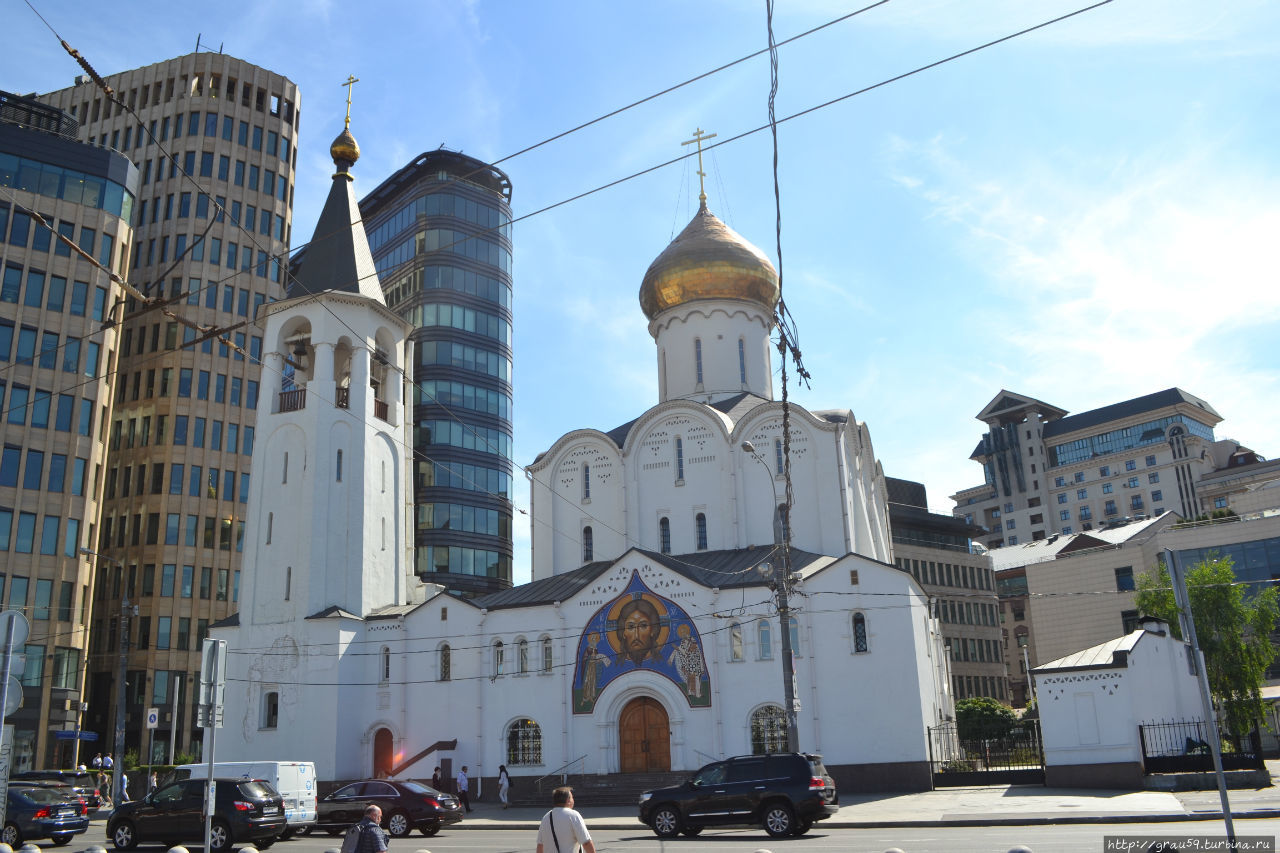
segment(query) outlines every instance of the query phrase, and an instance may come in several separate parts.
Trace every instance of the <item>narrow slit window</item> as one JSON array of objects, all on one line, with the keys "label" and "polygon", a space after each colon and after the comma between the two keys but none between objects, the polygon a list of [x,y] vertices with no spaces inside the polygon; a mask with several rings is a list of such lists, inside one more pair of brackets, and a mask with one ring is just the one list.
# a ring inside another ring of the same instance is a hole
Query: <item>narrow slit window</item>
[{"label": "narrow slit window", "polygon": [[702,344],[700,339],[695,339],[694,343],[695,355],[696,384],[701,385],[703,381]]}]

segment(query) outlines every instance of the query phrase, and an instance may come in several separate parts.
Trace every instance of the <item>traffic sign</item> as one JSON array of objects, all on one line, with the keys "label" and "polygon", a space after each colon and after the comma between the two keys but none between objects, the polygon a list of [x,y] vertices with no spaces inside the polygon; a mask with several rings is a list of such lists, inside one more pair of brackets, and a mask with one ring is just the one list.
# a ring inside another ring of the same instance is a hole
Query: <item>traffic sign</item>
[{"label": "traffic sign", "polygon": [[6,693],[6,703],[4,709],[4,716],[8,716],[12,714],[22,707],[23,690],[21,681],[17,678],[11,676],[9,680],[9,687]]},{"label": "traffic sign", "polygon": [[153,707],[148,709],[146,719],[146,728],[151,729],[156,729],[158,726],[158,709]]}]

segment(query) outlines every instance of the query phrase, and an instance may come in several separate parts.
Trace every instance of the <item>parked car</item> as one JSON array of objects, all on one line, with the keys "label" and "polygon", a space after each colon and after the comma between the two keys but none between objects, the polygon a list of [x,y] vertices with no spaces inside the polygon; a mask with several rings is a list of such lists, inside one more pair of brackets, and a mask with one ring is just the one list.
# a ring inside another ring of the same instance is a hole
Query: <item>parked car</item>
[{"label": "parked car", "polygon": [[19,782],[11,782],[8,791],[4,824],[0,832],[0,840],[16,849],[26,841],[49,838],[58,846],[67,844],[74,835],[85,832],[89,825],[88,806],[69,786],[44,782],[33,785],[24,785]]},{"label": "parked car", "polygon": [[[315,766],[313,762],[285,761],[215,762],[214,777],[259,779],[266,781],[282,796],[287,826],[281,836],[282,840],[290,838],[295,832],[304,831],[315,825],[317,807]],[[208,764],[188,764],[175,767],[165,781],[173,781],[190,778],[208,778]]]},{"label": "parked car", "polygon": [[683,785],[644,792],[639,800],[639,818],[661,838],[670,838],[682,833],[691,838],[710,825],[761,825],[772,838],[804,834],[816,822],[832,816],[837,812],[838,795],[834,781],[827,773],[820,755],[791,753],[736,757],[706,765]]},{"label": "parked car", "polygon": [[103,805],[99,794],[96,775],[88,771],[74,770],[31,770],[11,774],[10,779],[20,781],[45,781],[58,782],[69,785],[85,800],[91,812]]},{"label": "parked car", "polygon": [[378,805],[383,812],[382,825],[394,838],[406,837],[415,827],[425,836],[434,836],[443,825],[462,820],[462,809],[457,798],[416,781],[367,780],[348,784],[320,799],[317,804],[317,828],[326,830],[330,835],[337,835],[353,824],[362,820],[365,807],[371,804]]},{"label": "parked car", "polygon": [[[207,781],[190,779],[171,783],[157,789],[142,799],[120,804],[110,814],[105,831],[117,850],[131,850],[140,842],[161,842],[168,848],[183,842],[204,843],[204,799]],[[269,784],[261,780],[227,779],[215,779],[215,814],[212,821],[212,850],[218,853],[230,850],[233,845],[252,843],[259,851],[270,847],[286,827],[282,798]]]}]

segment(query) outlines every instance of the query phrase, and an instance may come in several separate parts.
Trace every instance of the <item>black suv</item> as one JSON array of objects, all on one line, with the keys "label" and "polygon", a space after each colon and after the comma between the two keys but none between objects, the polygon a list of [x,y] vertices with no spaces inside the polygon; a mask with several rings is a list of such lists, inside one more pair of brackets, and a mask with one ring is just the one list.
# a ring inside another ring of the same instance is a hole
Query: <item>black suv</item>
[{"label": "black suv", "polygon": [[76,770],[31,770],[11,774],[9,779],[21,781],[44,781],[57,782],[71,786],[78,796],[82,797],[91,811],[98,809],[102,803],[99,794],[95,775],[88,771]]},{"label": "black suv", "polygon": [[678,786],[645,792],[639,801],[639,820],[651,827],[659,837],[668,838],[681,833],[693,837],[709,825],[761,825],[772,838],[804,834],[815,822],[836,815],[838,798],[834,781],[827,773],[820,755],[791,753],[735,757],[703,767],[688,781]]},{"label": "black suv", "polygon": [[[107,820],[106,832],[117,850],[131,850],[140,842],[160,842],[169,848],[180,842],[204,842],[204,804],[206,779],[189,779],[168,784],[147,795],[144,799],[119,804]],[[216,853],[226,853],[236,844],[252,844],[259,850],[266,850],[285,829],[286,823],[281,796],[264,780],[216,779],[215,814],[212,820],[212,850]]]}]

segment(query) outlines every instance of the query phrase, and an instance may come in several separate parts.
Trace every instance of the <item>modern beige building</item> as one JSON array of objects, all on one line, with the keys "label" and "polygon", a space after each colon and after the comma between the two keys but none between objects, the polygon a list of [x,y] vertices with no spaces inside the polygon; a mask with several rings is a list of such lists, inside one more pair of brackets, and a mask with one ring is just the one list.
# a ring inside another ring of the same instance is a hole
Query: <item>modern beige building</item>
[{"label": "modern beige building", "polygon": [[939,619],[948,654],[948,663],[953,700],[985,696],[1009,702],[1009,697],[995,580],[985,548],[973,546],[970,538],[983,532],[959,519],[927,511],[927,493],[923,484],[886,477],[894,563],[912,575],[928,593],[934,615]]},{"label": "modern beige building", "polygon": [[[140,175],[122,154],[76,141],[77,123],[67,115],[35,100],[0,92],[0,408],[3,448],[0,460],[0,599],[6,609],[23,611],[29,623],[22,680],[22,707],[7,719],[15,728],[11,769],[69,765],[75,755],[75,740],[57,740],[53,731],[73,731],[83,694],[89,623],[94,615],[90,598],[91,568],[80,558],[79,549],[95,541],[112,407],[111,383],[119,341],[115,308],[120,292],[106,270],[123,272],[134,239],[130,223]],[[58,234],[73,242],[88,258],[58,239]]]},{"label": "modern beige building", "polygon": [[[86,726],[110,740],[115,724],[119,612],[125,599],[139,609],[129,624],[126,737],[127,748],[167,757],[171,732],[179,751],[199,750],[189,686],[198,675],[200,643],[210,623],[236,610],[257,398],[261,387],[261,331],[252,322],[259,305],[282,297],[290,233],[299,122],[299,92],[289,79],[222,53],[196,53],[105,77],[128,109],[113,104],[87,79],[41,98],[79,118],[84,141],[128,155],[140,172],[134,245],[127,266],[128,279],[156,301],[145,304],[131,298],[124,302],[119,369],[113,381],[115,408],[109,431],[109,460],[103,472],[103,510],[94,550],[98,551]],[[148,733],[143,718],[148,706],[160,709],[159,727]]]},{"label": "modern beige building", "polygon": [[1022,544],[1051,536],[1094,530],[1119,520],[1151,518],[1169,510],[1191,520],[1206,511],[1199,491],[1201,480],[1226,466],[1239,444],[1215,438],[1214,429],[1223,419],[1207,402],[1176,387],[1074,415],[1040,400],[1003,390],[976,416],[989,427],[970,457],[984,467],[984,483],[955,493],[953,514],[988,529],[981,541],[990,548]]},{"label": "modern beige building", "polygon": [[[1163,549],[1177,551],[1186,568],[1215,555],[1231,557],[1238,580],[1267,583],[1280,577],[1280,511],[1247,517],[1185,523],[1174,513],[1101,531],[1063,536],[991,552],[1000,581],[1025,571],[1030,624],[1031,662],[1054,660],[1127,634],[1136,627],[1140,615],[1134,599],[1138,576],[1154,571]],[[1274,663],[1268,675],[1271,682],[1280,678],[1280,668]]]}]

